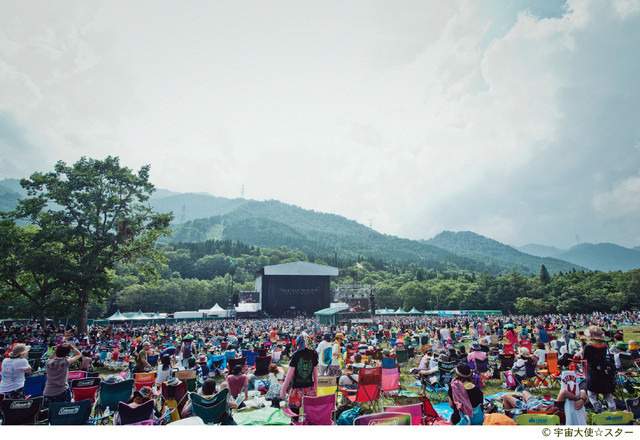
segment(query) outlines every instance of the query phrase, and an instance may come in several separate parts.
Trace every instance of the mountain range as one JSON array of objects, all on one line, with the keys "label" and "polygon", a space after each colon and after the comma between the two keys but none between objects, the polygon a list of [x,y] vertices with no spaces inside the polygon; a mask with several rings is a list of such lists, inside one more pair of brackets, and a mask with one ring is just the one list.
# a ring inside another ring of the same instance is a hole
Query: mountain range
[{"label": "mountain range", "polygon": [[[316,212],[273,200],[261,201],[222,198],[203,193],[180,193],[159,189],[148,201],[156,212],[174,212],[173,235],[164,239],[164,243],[179,242],[199,242],[212,239],[239,241],[249,245],[272,248],[283,246],[301,251],[319,258],[339,257],[356,259],[362,257],[374,260],[414,263],[424,268],[436,270],[461,270],[478,273],[486,270],[492,274],[503,274],[515,270],[526,275],[538,274],[543,263],[550,274],[575,270],[625,271],[640,268],[640,248],[631,249],[608,243],[579,245],[567,250],[542,245],[530,244],[517,249],[472,232],[455,232],[445,231],[428,240],[409,240],[380,233],[356,222],[337,215]],[[14,209],[17,199],[26,196],[17,179],[0,180],[0,212]]]}]

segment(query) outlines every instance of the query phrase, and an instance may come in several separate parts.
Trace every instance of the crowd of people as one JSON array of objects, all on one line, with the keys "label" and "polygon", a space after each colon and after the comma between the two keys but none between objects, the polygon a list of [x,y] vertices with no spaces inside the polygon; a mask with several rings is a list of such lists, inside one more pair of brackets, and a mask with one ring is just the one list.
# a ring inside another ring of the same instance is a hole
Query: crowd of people
[{"label": "crowd of people", "polygon": [[[635,359],[640,357],[637,340],[626,341],[618,330],[622,325],[638,325],[640,313],[627,311],[614,314],[597,313],[538,316],[505,316],[473,317],[469,315],[405,317],[377,317],[368,323],[329,325],[304,317],[285,319],[231,319],[208,321],[137,324],[119,322],[104,326],[92,326],[87,333],[78,332],[73,326],[0,325],[0,356],[3,360],[1,365],[0,396],[5,399],[24,399],[25,375],[47,372],[44,408],[55,402],[70,402],[73,396],[67,378],[71,367],[86,371],[100,370],[108,381],[116,381],[136,373],[155,372],[156,393],[163,383],[177,384],[172,372],[183,369],[197,371],[199,394],[208,398],[227,388],[231,406],[242,408],[249,399],[249,389],[256,385],[241,365],[221,372],[211,362],[216,356],[235,357],[244,348],[271,352],[274,361],[269,367],[263,394],[274,406],[286,405],[292,413],[299,414],[304,396],[316,396],[319,376],[334,376],[341,387],[357,388],[358,370],[372,365],[362,362],[367,354],[382,347],[382,363],[394,357],[394,351],[415,345],[426,337],[430,347],[411,372],[421,384],[421,395],[438,380],[439,366],[442,362],[454,362],[453,377],[448,387],[448,401],[453,412],[449,421],[453,424],[471,422],[484,401],[483,392],[472,367],[487,362],[498,342],[512,347],[517,355],[510,372],[521,383],[527,378],[527,369],[544,366],[546,353],[557,352],[559,365],[567,367],[578,358],[586,361],[585,378],[578,393],[561,392],[554,401],[541,402],[538,397],[525,392],[518,394],[507,393],[502,398],[504,409],[527,409],[573,401],[578,411],[588,401],[595,412],[603,412],[598,395],[603,396],[609,410],[615,410],[612,378],[621,367],[621,353],[627,353]],[[29,350],[34,347],[50,352],[39,371],[34,371],[28,360]],[[154,397],[154,387],[144,387],[132,395],[129,403],[134,406]],[[178,415],[184,419],[192,414],[191,405],[187,403]],[[529,341],[531,349],[521,345],[522,341]]]}]

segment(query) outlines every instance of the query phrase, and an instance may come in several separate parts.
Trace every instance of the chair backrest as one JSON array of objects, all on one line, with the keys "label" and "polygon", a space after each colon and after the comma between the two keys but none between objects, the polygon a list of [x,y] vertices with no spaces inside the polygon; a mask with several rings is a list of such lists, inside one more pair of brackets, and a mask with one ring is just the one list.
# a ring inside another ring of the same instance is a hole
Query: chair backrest
[{"label": "chair backrest", "polygon": [[396,356],[392,356],[394,357],[382,357],[381,365],[383,369],[388,369],[395,368],[397,367]]},{"label": "chair backrest", "polygon": [[101,382],[99,388],[99,404],[102,409],[109,407],[112,409],[117,408],[118,402],[126,402],[132,395],[135,382],[134,379],[128,379],[121,382],[111,383]]},{"label": "chair backrest", "polygon": [[88,399],[90,400],[92,404],[95,402],[96,394],[101,382],[101,378],[86,378],[82,379],[78,379],[72,380],[71,384],[71,388],[73,392],[73,398],[75,402],[79,402]]},{"label": "chair backrest", "polygon": [[154,404],[155,404],[153,400],[149,400],[135,407],[133,407],[123,402],[118,402],[118,413],[117,417],[114,417],[114,424],[123,425],[130,425],[153,419]]},{"label": "chair backrest", "polygon": [[457,361],[444,362],[438,361],[438,383],[441,385],[448,385],[455,376],[455,368],[457,364]]},{"label": "chair backrest", "polygon": [[236,365],[240,365],[244,368],[247,359],[244,357],[240,357],[242,358],[232,358],[227,360],[228,364],[228,371],[231,372]]},{"label": "chair backrest", "polygon": [[157,366],[158,364],[159,355],[157,354],[153,354],[155,355],[148,355],[147,358],[147,362],[153,367]]},{"label": "chair backrest", "polygon": [[397,368],[387,369],[382,368],[382,380],[381,384],[383,392],[387,392],[400,389],[400,372]]},{"label": "chair backrest", "polygon": [[380,397],[381,393],[382,369],[381,367],[377,367],[373,368],[362,368],[359,370],[358,385],[355,397],[355,402],[357,403],[372,402]]},{"label": "chair backrest", "polygon": [[337,382],[338,378],[334,376],[318,376],[317,392],[318,396],[326,395],[331,394],[335,394],[337,391]]},{"label": "chair backrest", "polygon": [[489,360],[490,359],[486,358],[483,360],[475,360],[474,367],[475,370],[479,373],[483,373],[489,371]]},{"label": "chair backrest", "polygon": [[271,363],[271,356],[259,356],[255,358],[255,367],[254,376],[263,376],[268,375],[269,371],[268,370],[269,366]]},{"label": "chair backrest", "polygon": [[185,381],[191,379],[196,379],[197,375],[197,371],[195,370],[177,370],[173,372],[173,376],[182,381]]},{"label": "chair backrest", "polygon": [[46,373],[41,375],[37,375],[29,376],[25,377],[24,392],[25,396],[35,397],[42,396],[46,385]]},{"label": "chair backrest", "polygon": [[399,364],[403,364],[407,362],[408,360],[408,354],[407,350],[396,350],[396,355],[397,361]]},{"label": "chair backrest", "polygon": [[155,382],[156,372],[152,372],[150,373],[135,373],[134,378],[135,384],[135,388],[138,392],[143,386],[152,386]]},{"label": "chair backrest", "polygon": [[206,399],[201,396],[194,393],[190,393],[193,415],[202,419],[204,423],[220,423],[225,424],[231,417],[231,411],[229,407],[229,389],[223,389],[210,399]]},{"label": "chair backrest", "polygon": [[527,413],[518,415],[515,420],[517,425],[560,425],[560,420],[558,415],[547,414],[531,413]]},{"label": "chair backrest", "polygon": [[435,421],[440,419],[440,417],[428,398],[424,396],[419,399],[422,401],[423,420],[423,424],[427,425],[429,424],[433,424]]},{"label": "chair backrest", "polygon": [[639,397],[633,398],[629,398],[625,399],[625,402],[627,410],[628,411],[633,414],[633,418],[637,420],[638,419],[640,419],[640,395]]},{"label": "chair backrest", "polygon": [[243,353],[243,357],[245,357],[247,358],[246,365],[251,366],[255,366],[255,361],[258,356],[258,352],[254,351],[249,351],[249,352],[246,357]]},{"label": "chair backrest", "polygon": [[313,397],[303,396],[303,412],[305,415],[302,425],[333,425],[332,414],[335,409],[336,396],[334,393],[321,396]]},{"label": "chair backrest", "polygon": [[423,417],[423,404],[412,404],[414,405],[398,406],[392,406],[384,407],[383,410],[384,412],[405,413],[410,415],[411,419],[411,425],[421,425]]},{"label": "chair backrest", "polygon": [[634,414],[630,412],[626,412],[620,411],[612,412],[606,411],[599,414],[594,414],[592,417],[592,425],[624,425],[631,424],[634,418]]},{"label": "chair backrest", "polygon": [[512,344],[504,344],[504,353],[507,354],[514,354],[515,352]]},{"label": "chair backrest", "polygon": [[75,402],[55,402],[50,404],[49,409],[49,425],[83,425],[87,424],[91,411],[93,403],[91,399],[85,399]]},{"label": "chair backrest", "polygon": [[532,347],[531,341],[527,339],[524,339],[519,341],[519,345],[522,347],[527,348],[531,353]]},{"label": "chair backrest", "polygon": [[69,371],[68,374],[68,381],[71,382],[72,380],[85,378],[86,377],[86,373],[85,371],[75,370],[73,371]]},{"label": "chair backrest", "polygon": [[512,368],[515,360],[515,355],[513,354],[501,354],[499,355],[500,363],[500,371],[504,371],[508,370]]},{"label": "chair backrest", "polygon": [[554,352],[550,352],[546,353],[545,358],[548,370],[550,374],[557,375],[561,372],[558,366],[558,354]]},{"label": "chair backrest", "polygon": [[36,422],[44,400],[43,396],[25,399],[3,399],[2,402],[3,425],[32,425]]},{"label": "chair backrest", "polygon": [[629,353],[619,353],[619,357],[621,365],[621,368],[623,371],[628,370],[634,367],[634,360],[631,354]]},{"label": "chair backrest", "polygon": [[382,413],[378,413],[370,414],[358,417],[354,420],[354,425],[366,426],[383,425],[411,425],[411,416],[407,413],[384,412]]},{"label": "chair backrest", "polygon": [[188,395],[188,384],[186,381],[182,381],[181,383],[177,385],[169,386],[167,382],[162,383],[162,392],[163,402],[169,399],[175,399],[178,411],[181,411],[187,401]]}]

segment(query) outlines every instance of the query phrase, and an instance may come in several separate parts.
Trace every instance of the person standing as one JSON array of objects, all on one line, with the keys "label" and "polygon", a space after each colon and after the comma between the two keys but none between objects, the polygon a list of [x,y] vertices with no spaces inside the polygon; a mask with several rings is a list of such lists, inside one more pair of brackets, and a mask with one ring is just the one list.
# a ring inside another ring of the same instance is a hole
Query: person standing
[{"label": "person standing", "polygon": [[615,388],[616,369],[611,355],[608,351],[605,342],[605,338],[603,330],[599,326],[591,325],[585,333],[589,341],[583,348],[583,358],[587,363],[587,372],[586,376],[588,397],[595,411],[599,413],[603,412],[602,407],[598,399],[598,394],[603,394],[607,403],[609,411],[616,411],[616,405],[613,396],[613,392]]},{"label": "person standing", "polygon": [[299,348],[292,356],[290,361],[289,368],[280,395],[281,400],[285,400],[286,392],[291,384],[291,389],[288,400],[288,406],[293,413],[298,414],[302,405],[303,396],[308,396],[313,397],[317,396],[318,370],[318,356],[314,348],[313,342],[306,332],[302,332],[300,336],[296,339],[296,343]]},{"label": "person standing", "polygon": [[[51,403],[58,402],[71,402],[71,392],[68,382],[68,375],[69,367],[82,357],[82,353],[74,346],[68,343],[64,343],[56,348],[45,364],[47,377],[44,392],[43,391],[44,399],[43,408],[48,408]],[[73,350],[73,357],[69,356]]]},{"label": "person standing", "polygon": [[1,364],[2,370],[1,375],[2,379],[0,382],[0,394],[2,394],[4,399],[24,399],[25,372],[27,374],[31,372],[31,368],[26,358],[31,347],[24,344],[16,344],[12,349],[8,358],[4,359]]}]

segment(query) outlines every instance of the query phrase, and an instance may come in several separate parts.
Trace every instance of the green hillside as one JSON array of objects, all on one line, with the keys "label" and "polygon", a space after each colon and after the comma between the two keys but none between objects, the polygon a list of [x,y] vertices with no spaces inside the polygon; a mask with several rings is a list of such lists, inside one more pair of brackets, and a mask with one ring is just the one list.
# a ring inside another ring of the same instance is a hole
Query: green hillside
[{"label": "green hillside", "polygon": [[604,243],[594,244],[584,243],[573,247],[569,250],[558,255],[558,258],[584,266],[591,270],[598,270],[607,272],[618,270],[627,271],[640,268],[640,252],[610,243]]},{"label": "green hillside", "polygon": [[524,274],[534,274],[539,273],[541,265],[545,265],[549,273],[567,272],[573,270],[582,270],[586,268],[577,264],[552,258],[542,258],[521,252],[512,247],[472,232],[455,232],[445,231],[430,239],[425,242],[473,259],[483,259],[496,265],[514,268]]}]

